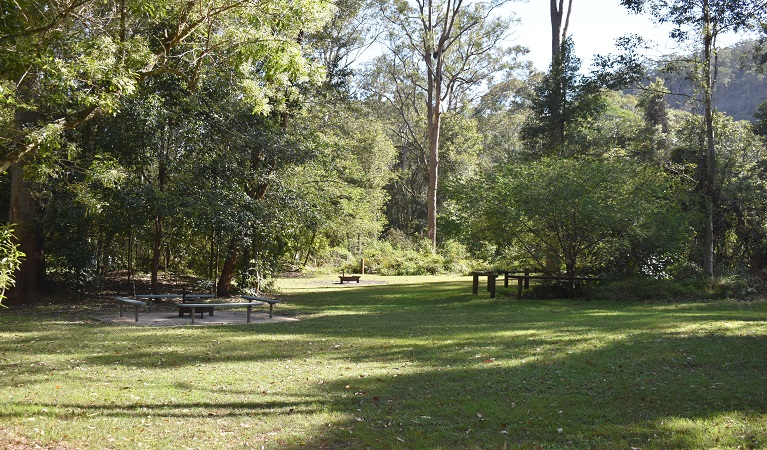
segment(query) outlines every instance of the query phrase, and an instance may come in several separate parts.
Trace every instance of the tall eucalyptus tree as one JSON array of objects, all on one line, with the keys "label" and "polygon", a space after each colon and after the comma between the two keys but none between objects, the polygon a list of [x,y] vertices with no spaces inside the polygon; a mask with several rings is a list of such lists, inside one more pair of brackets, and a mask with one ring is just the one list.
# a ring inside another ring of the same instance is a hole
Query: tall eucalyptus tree
[{"label": "tall eucalyptus tree", "polygon": [[[460,0],[422,0],[410,1],[398,0],[393,2],[381,2],[381,16],[386,28],[384,40],[385,51],[376,63],[393,83],[374,93],[399,112],[402,130],[422,152],[421,158],[425,166],[427,180],[426,205],[427,213],[426,232],[433,245],[437,244],[437,218],[440,157],[440,139],[442,115],[446,110],[456,109],[475,98],[484,83],[489,82],[494,74],[503,69],[512,52],[502,45],[510,32],[511,20],[497,15],[498,9],[512,0],[494,0],[486,2],[471,2]],[[412,122],[413,119],[426,121],[423,128]]]}]

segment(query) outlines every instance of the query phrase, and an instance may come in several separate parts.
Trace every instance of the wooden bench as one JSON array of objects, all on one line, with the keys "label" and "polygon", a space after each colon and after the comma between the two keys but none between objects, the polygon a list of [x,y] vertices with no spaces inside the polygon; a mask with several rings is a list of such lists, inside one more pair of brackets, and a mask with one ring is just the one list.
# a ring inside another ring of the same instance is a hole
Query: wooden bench
[{"label": "wooden bench", "polygon": [[360,275],[341,275],[340,277],[339,275],[340,283],[342,285],[345,281],[348,282],[354,281],[358,283],[360,282]]},{"label": "wooden bench", "polygon": [[282,302],[279,300],[247,295],[245,295],[241,298],[254,302],[260,302],[265,303],[269,305],[269,318],[272,318],[273,306]]},{"label": "wooden bench", "polygon": [[147,306],[147,303],[139,300],[123,297],[113,297],[119,303],[120,309],[120,317],[124,317],[124,309],[126,305],[130,305],[134,306],[135,310],[135,322],[139,322],[139,308]]},{"label": "wooden bench", "polygon": [[[202,308],[210,308],[211,312],[214,307],[246,307],[247,309],[246,323],[250,323],[251,319],[252,306],[263,306],[264,302],[259,301],[257,302],[248,302],[210,303],[182,303],[178,304],[180,310],[183,308],[189,310],[191,318],[191,324],[195,324],[195,315],[198,311],[195,309]],[[202,319],[202,312],[201,317]]]},{"label": "wooden bench", "polygon": [[487,277],[487,289],[490,294],[490,298],[495,298],[496,294],[496,279],[498,275],[491,271],[472,271],[473,278],[472,293],[476,295],[479,290],[479,279],[482,275]]}]

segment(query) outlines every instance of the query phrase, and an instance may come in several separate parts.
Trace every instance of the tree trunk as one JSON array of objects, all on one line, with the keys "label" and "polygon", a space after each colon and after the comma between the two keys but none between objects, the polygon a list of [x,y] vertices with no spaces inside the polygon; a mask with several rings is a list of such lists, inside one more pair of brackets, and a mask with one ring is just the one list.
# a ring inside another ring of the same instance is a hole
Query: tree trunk
[{"label": "tree trunk", "polygon": [[[427,235],[434,249],[437,244],[437,196],[439,169],[439,147],[441,116],[441,101],[443,77],[443,60],[444,44],[449,34],[449,30],[444,30],[435,48],[424,48],[427,71],[427,112],[428,146],[429,150],[428,169],[427,205]],[[432,5],[429,1],[429,13],[426,24],[429,30],[434,31],[431,14]]]},{"label": "tree trunk", "polygon": [[236,266],[239,258],[240,248],[236,238],[232,238],[229,243],[226,260],[222,269],[217,288],[216,297],[227,297],[231,295],[231,285],[233,278],[234,280]]},{"label": "tree trunk", "polygon": [[428,237],[435,248],[437,244],[437,199],[439,156],[440,113],[436,105],[432,112],[429,127],[429,155],[427,201],[427,227]]},{"label": "tree trunk", "polygon": [[[567,32],[569,25],[569,21],[572,4],[572,0],[568,0],[567,15],[564,14],[564,0],[550,0],[551,41],[552,60],[552,64],[555,64],[559,58],[561,51],[561,46],[567,37]],[[564,27],[562,24],[563,17],[566,17]]]},{"label": "tree trunk", "polygon": [[162,251],[163,229],[162,225],[163,217],[161,214],[156,214],[154,221],[154,228],[153,249],[151,265],[151,289],[153,294],[159,294],[159,282],[158,275]]},{"label": "tree trunk", "polygon": [[712,63],[713,55],[713,33],[708,0],[704,0],[703,4],[704,12],[704,32],[703,36],[704,44],[703,86],[706,134],[706,156],[705,160],[706,168],[704,172],[705,220],[703,235],[703,270],[706,276],[710,278],[714,276],[714,227],[715,161],[715,141],[713,121],[713,108],[714,68]]},{"label": "tree trunk", "polygon": [[36,222],[40,212],[39,204],[32,196],[28,186],[23,177],[24,171],[24,162],[17,162],[11,165],[11,196],[9,218],[9,222],[15,225],[14,233],[20,251],[24,253],[25,257],[19,269],[14,275],[16,282],[15,286],[8,292],[8,304],[34,304],[38,299],[38,293],[44,279],[45,265],[43,237]]},{"label": "tree trunk", "polygon": [[[160,205],[156,205],[158,211],[154,220],[154,232],[151,267],[151,289],[153,294],[159,294],[159,284],[158,275],[162,253],[163,235],[163,215],[159,211],[164,206]],[[168,131],[166,126],[163,145],[163,153],[160,157],[158,172],[158,189],[161,193],[164,189],[166,184],[166,168],[164,159],[167,154],[168,138]]]},{"label": "tree trunk", "polygon": [[[234,278],[236,267],[240,254],[240,246],[237,241],[240,236],[234,236],[230,241],[227,252],[226,259],[224,263],[216,290],[219,297],[225,297],[231,295],[231,283]],[[248,190],[248,195],[255,200],[263,199],[267,192],[270,185],[269,182],[259,184],[253,191]]]}]

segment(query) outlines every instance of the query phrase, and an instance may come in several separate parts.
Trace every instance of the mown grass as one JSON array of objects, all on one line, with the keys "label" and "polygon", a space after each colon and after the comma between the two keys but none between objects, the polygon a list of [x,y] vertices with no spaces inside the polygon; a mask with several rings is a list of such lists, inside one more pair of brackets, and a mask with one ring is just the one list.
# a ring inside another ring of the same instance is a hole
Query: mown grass
[{"label": "mown grass", "polygon": [[567,449],[762,448],[767,446],[767,304],[730,302],[641,304],[612,301],[492,299],[471,295],[469,277],[411,277],[381,278],[365,276],[383,284],[333,285],[330,278],[279,280],[285,301],[275,312],[297,316],[301,321],[252,326],[153,328],[113,326],[78,319],[77,311],[57,316],[0,311],[0,447],[49,446],[56,448],[476,448]]}]

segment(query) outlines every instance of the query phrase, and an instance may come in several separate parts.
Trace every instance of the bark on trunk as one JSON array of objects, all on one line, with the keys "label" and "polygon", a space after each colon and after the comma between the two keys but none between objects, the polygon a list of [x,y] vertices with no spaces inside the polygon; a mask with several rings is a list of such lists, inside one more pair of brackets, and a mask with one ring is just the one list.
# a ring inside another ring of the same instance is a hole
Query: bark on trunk
[{"label": "bark on trunk", "polygon": [[8,292],[7,304],[34,304],[38,299],[39,291],[44,280],[45,268],[43,237],[36,223],[40,210],[39,205],[32,195],[27,184],[23,178],[24,169],[23,162],[18,162],[11,165],[11,197],[9,217],[10,223],[15,224],[14,234],[19,246],[19,250],[24,253],[25,257],[19,269],[14,276],[17,284]]},{"label": "bark on trunk", "polygon": [[[153,294],[159,294],[160,292],[158,275],[162,253],[163,237],[163,216],[159,211],[154,218],[154,229],[153,248],[151,266],[151,289]],[[163,160],[165,155],[167,155],[168,137],[168,132],[166,127],[164,139],[164,151],[159,164],[158,175],[158,188],[161,193],[164,189],[166,184],[166,168]],[[161,205],[156,205],[158,209],[162,207]]]},{"label": "bark on trunk", "polygon": [[[567,14],[565,16],[564,5],[564,0],[550,0],[551,41],[552,59],[552,64],[555,64],[559,58],[562,42],[564,42],[567,37],[567,33],[569,25],[569,21],[572,4],[572,0],[568,0]],[[565,17],[565,22],[563,27],[562,20]]]},{"label": "bark on trunk", "polygon": [[155,231],[154,229],[153,248],[151,267],[151,289],[153,294],[159,294],[159,278],[158,276],[161,256],[162,252],[163,230],[162,224],[163,222],[163,216],[159,214],[155,218],[154,223]]},{"label": "bark on trunk", "polygon": [[714,226],[715,162],[715,141],[713,121],[713,104],[714,72],[715,68],[712,63],[713,55],[713,33],[708,0],[704,0],[704,62],[704,87],[703,85],[706,134],[706,170],[704,171],[705,221],[703,235],[703,270],[706,276],[710,278],[714,276]]},{"label": "bark on trunk", "polygon": [[437,244],[437,190],[438,186],[439,152],[440,114],[437,105],[431,115],[433,118],[429,126],[429,155],[427,201],[427,228],[428,236],[434,248]]},{"label": "bark on trunk", "polygon": [[218,282],[216,296],[219,297],[227,297],[231,295],[231,285],[235,275],[237,262],[239,258],[240,248],[236,238],[232,238],[229,244],[226,259]]}]

